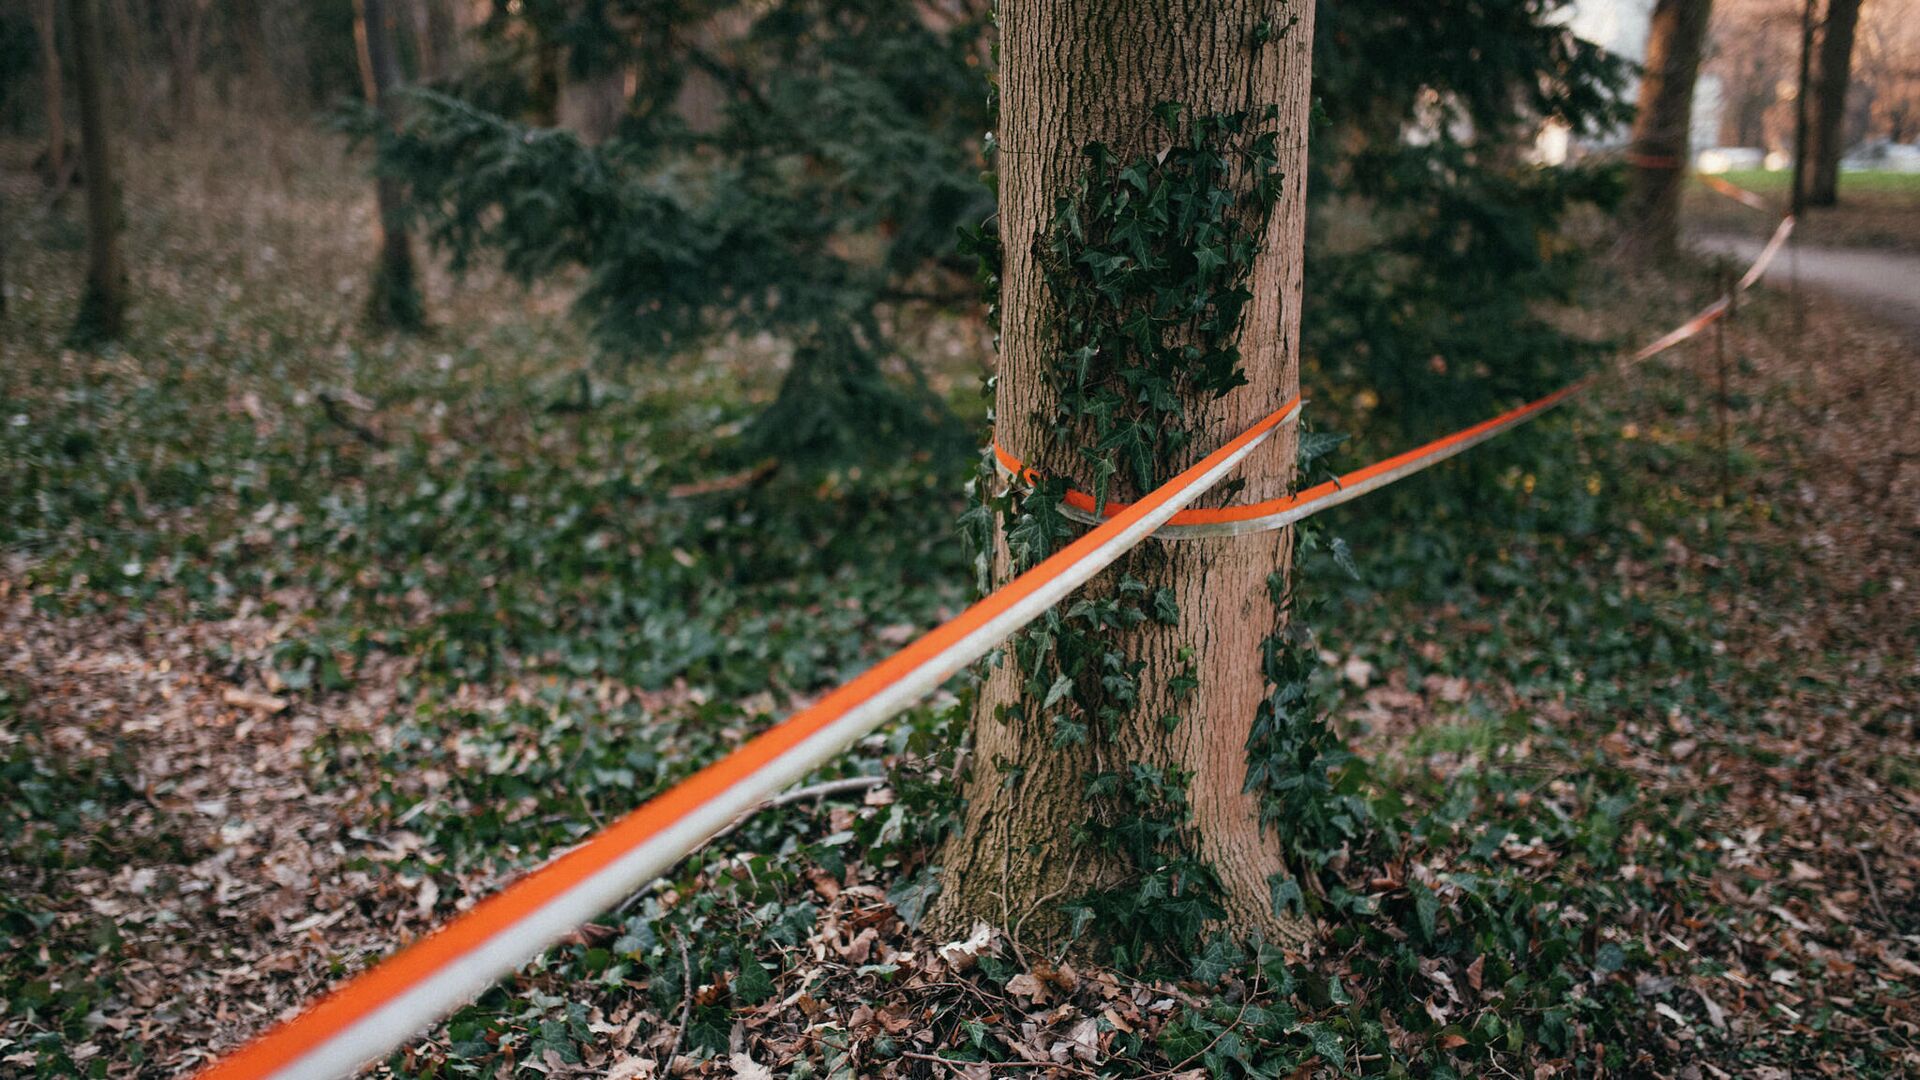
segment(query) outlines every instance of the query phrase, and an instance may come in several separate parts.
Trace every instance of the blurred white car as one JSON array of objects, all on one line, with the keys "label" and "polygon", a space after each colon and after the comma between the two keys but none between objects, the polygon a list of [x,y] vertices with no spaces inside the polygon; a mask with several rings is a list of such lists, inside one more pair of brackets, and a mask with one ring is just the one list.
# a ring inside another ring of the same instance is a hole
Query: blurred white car
[{"label": "blurred white car", "polygon": [[1733,170],[1759,169],[1763,167],[1766,157],[1765,151],[1759,148],[1737,147],[1716,147],[1700,151],[1695,160],[1696,170],[1703,173],[1718,174]]},{"label": "blurred white car", "polygon": [[1886,171],[1907,173],[1920,172],[1920,145],[1894,143],[1889,140],[1879,140],[1858,146],[1844,156],[1839,164],[1844,171]]}]

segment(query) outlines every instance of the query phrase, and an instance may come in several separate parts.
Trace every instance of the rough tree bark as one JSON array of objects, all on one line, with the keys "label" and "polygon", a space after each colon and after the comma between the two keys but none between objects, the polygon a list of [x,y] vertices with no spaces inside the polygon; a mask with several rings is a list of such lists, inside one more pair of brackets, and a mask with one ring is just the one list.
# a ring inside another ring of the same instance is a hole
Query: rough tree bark
[{"label": "rough tree bark", "polygon": [[[403,188],[399,179],[381,171],[375,176],[380,234],[378,255],[368,313],[375,323],[403,330],[416,329],[424,321],[406,222]],[[395,14],[388,0],[355,0],[356,30],[365,89],[372,104],[378,109],[384,129],[396,128],[399,117],[398,91],[403,83],[396,47]]]},{"label": "rough tree bark", "polygon": [[1711,12],[1711,0],[1658,0],[1651,15],[1645,65],[1631,141],[1631,184],[1626,210],[1628,248],[1638,257],[1662,260],[1671,258],[1677,250],[1680,200],[1690,145],[1690,126],[1694,91]]},{"label": "rough tree bark", "polygon": [[[1191,464],[1291,397],[1297,389],[1307,126],[1313,4],[1305,0],[1002,0],[998,197],[1003,245],[1002,340],[996,398],[996,439],[1039,469],[1092,490],[1073,447],[1053,444],[1039,415],[1053,408],[1044,370],[1055,350],[1054,307],[1034,256],[1059,198],[1071,192],[1085,166],[1084,145],[1101,140],[1123,161],[1152,150],[1150,111],[1158,102],[1181,101],[1199,113],[1224,113],[1275,105],[1284,189],[1254,266],[1240,342],[1249,384],[1218,400],[1190,402],[1190,427],[1204,435],[1170,469]],[[1136,762],[1189,773],[1187,844],[1221,876],[1232,927],[1301,943],[1306,927],[1273,915],[1269,876],[1285,870],[1280,844],[1259,822],[1259,796],[1244,792],[1248,734],[1264,691],[1260,644],[1283,617],[1269,597],[1267,577],[1290,567],[1291,531],[1173,543],[1150,541],[1124,562],[1133,576],[1177,591],[1179,626],[1149,624],[1120,636],[1126,654],[1145,663],[1138,707],[1107,742],[1057,750],[1049,733],[1002,722],[995,712],[1021,694],[1014,662],[1003,662],[989,674],[972,717],[973,749],[963,829],[944,852],[942,891],[932,915],[937,927],[963,930],[976,918],[1050,938],[1063,930],[1054,903],[1109,885],[1120,871],[1071,838],[1088,821],[1087,779],[1092,770]],[[1257,501],[1284,494],[1292,483],[1295,441],[1290,432],[1273,438],[1239,473],[1247,482],[1234,501]],[[1199,688],[1175,704],[1169,681],[1182,667],[1181,650],[1192,649]],[[1109,571],[1087,589],[1112,589],[1116,571]],[[1009,559],[1002,543],[995,572],[1005,581]],[[1159,721],[1171,712],[1186,718],[1170,731]],[[1017,784],[1006,784],[1008,766],[1019,769]],[[1211,495],[1196,505],[1222,505]]]},{"label": "rough tree bark", "polygon": [[58,42],[57,10],[55,0],[38,0],[33,10],[34,22],[40,48],[40,62],[48,139],[47,162],[51,184],[56,190],[67,182],[67,139],[63,80]]},{"label": "rough tree bark", "polygon": [[70,12],[82,141],[82,158],[85,184],[89,256],[86,280],[71,337],[76,343],[87,344],[116,339],[124,333],[128,283],[120,244],[121,209],[117,175],[113,166],[103,88],[103,42],[96,0],[71,0]]},{"label": "rough tree bark", "polygon": [[1819,207],[1836,206],[1840,159],[1844,151],[1846,103],[1851,73],[1851,59],[1862,0],[1829,0],[1812,81],[1812,112],[1809,132],[1807,205]]}]

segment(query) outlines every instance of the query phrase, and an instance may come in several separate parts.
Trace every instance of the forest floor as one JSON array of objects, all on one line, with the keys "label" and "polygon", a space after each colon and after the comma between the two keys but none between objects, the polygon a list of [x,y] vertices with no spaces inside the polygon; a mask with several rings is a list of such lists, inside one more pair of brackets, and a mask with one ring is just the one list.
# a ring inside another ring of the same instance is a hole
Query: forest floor
[{"label": "forest floor", "polygon": [[[1352,838],[1311,875],[1305,906],[1328,932],[1312,954],[1281,956],[1218,938],[1191,962],[1141,972],[1035,954],[1009,925],[949,944],[919,930],[964,716],[952,693],[904,716],[823,775],[885,778],[865,792],[767,811],[386,1061],[393,1075],[1073,1076],[1332,1075],[1911,1075],[1920,1071],[1920,728],[1920,341],[1841,302],[1761,292],[1727,329],[1724,397],[1712,335],[1674,352],[1555,418],[1427,476],[1327,514],[1301,571],[1318,595],[1319,690],[1359,758],[1335,769]],[[483,269],[461,282],[430,274],[431,334],[392,338],[360,325],[373,216],[359,168],[328,136],[239,126],[207,147],[136,146],[128,184],[135,329],[121,348],[94,355],[63,348],[82,256],[71,207],[38,212],[21,145],[0,145],[10,244],[0,376],[0,1074],[173,1076],[223,1050],[867,664],[967,601],[969,561],[954,527],[971,461],[932,459],[725,483],[713,446],[772,396],[781,350],[750,341],[646,370],[591,360],[560,283],[528,292]],[[1699,306],[1711,274],[1653,280],[1599,275],[1578,326],[1598,339],[1640,342]],[[962,347],[930,344],[925,362],[964,386],[983,362]],[[1359,408],[1349,466],[1390,445]],[[1352,554],[1353,576],[1323,555],[1336,536]]]}]

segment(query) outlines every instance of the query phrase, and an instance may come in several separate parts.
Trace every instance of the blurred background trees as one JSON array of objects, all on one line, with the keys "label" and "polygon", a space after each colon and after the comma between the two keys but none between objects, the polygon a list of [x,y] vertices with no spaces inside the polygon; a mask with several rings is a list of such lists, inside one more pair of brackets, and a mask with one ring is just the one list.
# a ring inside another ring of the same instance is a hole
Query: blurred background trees
[{"label": "blurred background trees", "polygon": [[[1815,205],[1826,205],[1839,160],[1849,149],[1877,143],[1909,144],[1920,136],[1920,20],[1914,19],[1912,6],[1899,0],[1813,0],[1814,41],[1812,103],[1809,138],[1815,186],[1809,193]],[[1747,147],[1788,154],[1793,140],[1800,24],[1807,0],[1716,0],[1703,74],[1717,79],[1722,102],[1715,141],[1724,146]]]},{"label": "blurred background trees", "polygon": [[[969,264],[954,258],[955,230],[992,230],[992,193],[977,175],[989,161],[991,28],[985,1],[908,5],[852,0],[804,0],[768,5],[614,0],[497,8],[482,29],[483,59],[421,101],[387,158],[409,180],[429,235],[460,264],[490,250],[525,277],[584,267],[580,308],[611,350],[635,354],[675,351],[723,333],[774,332],[794,345],[786,388],[747,440],[756,453],[842,456],[918,442],[941,422],[893,335],[905,310],[970,308]],[[1618,95],[1625,67],[1563,29],[1559,0],[1412,9],[1380,1],[1325,7],[1315,72],[1322,117],[1313,141],[1314,219],[1308,349],[1372,379],[1389,417],[1416,400],[1420,424],[1444,424],[1559,375],[1573,354],[1528,308],[1565,285],[1571,247],[1547,240],[1573,205],[1611,198],[1617,182],[1606,170],[1539,169],[1525,146],[1546,119],[1593,134],[1625,119]]]},{"label": "blurred background trees", "polygon": [[[524,278],[576,281],[578,310],[611,360],[641,360],[735,337],[769,336],[785,345],[784,389],[737,443],[743,457],[846,459],[930,443],[957,451],[967,444],[916,361],[913,331],[933,320],[979,317],[973,257],[959,255],[958,232],[990,239],[994,40],[989,0],[384,0],[393,101],[363,75],[353,0],[100,0],[107,104],[126,140],[173,140],[241,108],[264,135],[356,102],[348,124],[370,140],[389,210],[371,244],[376,281],[400,281],[408,236],[460,269],[486,259]],[[1305,352],[1311,367],[1373,387],[1370,419],[1414,434],[1437,429],[1557,379],[1582,355],[1538,315],[1540,301],[1563,295],[1579,250],[1562,227],[1582,205],[1615,206],[1624,191],[1620,170],[1597,161],[1545,168],[1533,140],[1549,124],[1602,144],[1625,130],[1628,66],[1566,30],[1569,0],[1419,5],[1360,0],[1321,6],[1317,39]],[[40,140],[39,169],[51,198],[80,186],[72,32],[65,3],[35,0],[0,11],[0,125]],[[1773,147],[1788,133],[1799,0],[1720,0],[1703,64],[1725,89],[1720,141]],[[1920,129],[1914,27],[1886,0],[1864,0],[1836,147]],[[371,307],[404,329],[427,314],[405,290],[384,302]]]}]

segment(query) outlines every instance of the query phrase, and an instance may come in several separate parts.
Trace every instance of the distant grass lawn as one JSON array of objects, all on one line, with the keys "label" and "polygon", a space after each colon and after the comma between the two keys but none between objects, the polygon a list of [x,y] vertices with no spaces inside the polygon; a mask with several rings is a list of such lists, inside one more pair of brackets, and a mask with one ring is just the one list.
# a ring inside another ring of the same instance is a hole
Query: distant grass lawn
[{"label": "distant grass lawn", "polygon": [[[1842,171],[1840,179],[1840,196],[1843,202],[1851,195],[1895,196],[1904,199],[1920,200],[1920,174],[1888,171]],[[1757,169],[1729,170],[1720,176],[1732,183],[1760,194],[1785,196],[1790,190],[1791,171],[1787,170],[1772,171]]]},{"label": "distant grass lawn", "polygon": [[[1798,231],[1798,241],[1811,246],[1864,248],[1920,252],[1920,173],[1864,171],[1841,173],[1837,207],[1812,209]],[[1711,190],[1697,179],[1689,187],[1686,204],[1689,229],[1705,233],[1745,232],[1760,228],[1757,214]],[[1719,174],[1727,181],[1765,197],[1783,213],[1789,201],[1791,174],[1788,170],[1773,171],[1750,169]]]}]

